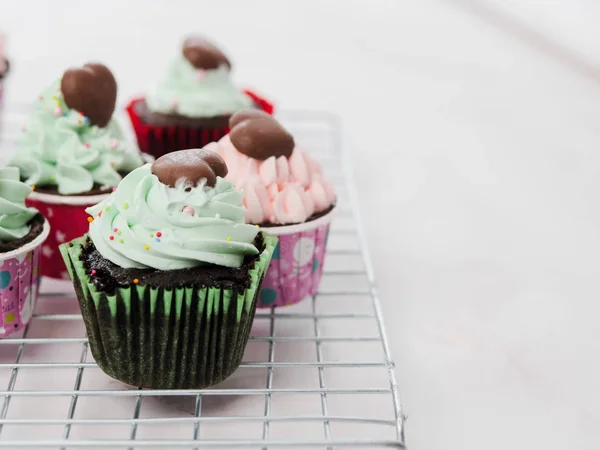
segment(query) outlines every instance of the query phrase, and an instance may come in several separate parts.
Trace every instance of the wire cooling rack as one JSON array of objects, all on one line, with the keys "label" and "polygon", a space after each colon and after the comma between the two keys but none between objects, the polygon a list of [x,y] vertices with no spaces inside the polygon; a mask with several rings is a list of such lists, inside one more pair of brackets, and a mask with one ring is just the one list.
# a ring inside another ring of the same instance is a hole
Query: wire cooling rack
[{"label": "wire cooling rack", "polygon": [[[322,285],[316,296],[292,307],[258,311],[243,363],[236,373],[222,384],[207,390],[141,390],[113,380],[97,367],[89,350],[84,327],[72,288],[68,283],[42,280],[40,297],[32,321],[21,334],[0,340],[0,448],[54,448],[58,449],[115,448],[128,449],[151,448],[169,449],[240,448],[264,449],[287,448],[404,448],[404,418],[372,269],[360,219],[352,177],[352,164],[349,153],[343,149],[339,124],[335,116],[319,113],[289,112],[279,116],[300,144],[322,163],[326,172],[336,185],[339,198],[339,211],[332,225]],[[2,155],[7,155],[24,119],[23,105],[14,105],[6,111],[3,133]]]}]

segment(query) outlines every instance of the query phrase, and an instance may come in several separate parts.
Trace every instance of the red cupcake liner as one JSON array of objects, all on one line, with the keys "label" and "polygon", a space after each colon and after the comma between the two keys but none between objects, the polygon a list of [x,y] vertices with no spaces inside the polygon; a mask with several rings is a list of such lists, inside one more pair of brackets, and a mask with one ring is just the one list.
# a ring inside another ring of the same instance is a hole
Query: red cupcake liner
[{"label": "red cupcake liner", "polygon": [[[135,105],[144,100],[144,98],[135,98],[130,102],[126,108],[128,114],[134,130],[140,150],[157,158],[167,153],[178,150],[203,147],[211,142],[217,141],[229,132],[229,127],[220,128],[208,127],[162,126],[156,126],[145,123],[137,114],[135,110]],[[250,97],[259,108],[269,114],[273,113],[274,105],[265,99],[253,92],[245,89],[244,93]]]},{"label": "red cupcake liner", "polygon": [[58,248],[61,243],[68,242],[85,234],[89,229],[88,215],[84,210],[106,198],[108,194],[88,196],[64,196],[38,193],[34,191],[25,201],[27,206],[35,207],[48,221],[51,229],[47,239],[42,246],[40,258],[40,275],[58,279],[70,279],[66,266]]}]

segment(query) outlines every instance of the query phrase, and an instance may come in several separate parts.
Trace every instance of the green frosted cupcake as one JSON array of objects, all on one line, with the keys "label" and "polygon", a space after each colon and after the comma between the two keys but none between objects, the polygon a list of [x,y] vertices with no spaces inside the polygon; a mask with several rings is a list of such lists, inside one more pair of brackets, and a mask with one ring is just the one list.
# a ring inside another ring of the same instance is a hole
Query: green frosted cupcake
[{"label": "green frosted cupcake", "polygon": [[242,205],[243,194],[224,178],[228,167],[214,151],[194,149],[170,153],[133,171],[125,177],[108,199],[87,210],[94,220],[90,224],[89,233],[60,247],[77,293],[93,356],[101,369],[110,376],[131,385],[160,389],[202,388],[219,383],[232,374],[240,365],[252,325],[258,293],[277,240],[261,232],[257,227],[245,224],[245,210]]}]

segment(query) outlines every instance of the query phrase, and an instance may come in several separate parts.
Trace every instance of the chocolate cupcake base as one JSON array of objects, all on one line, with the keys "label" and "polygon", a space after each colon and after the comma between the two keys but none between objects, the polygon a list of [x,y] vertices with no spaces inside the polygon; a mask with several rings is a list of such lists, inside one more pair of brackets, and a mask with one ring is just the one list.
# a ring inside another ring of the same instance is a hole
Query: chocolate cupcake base
[{"label": "chocolate cupcake base", "polygon": [[[167,153],[174,151],[192,148],[201,148],[212,142],[217,141],[229,132],[229,115],[205,118],[188,118],[181,116],[155,113],[149,110],[144,98],[139,98],[131,101],[126,109],[136,135],[138,145],[141,151],[158,158]],[[244,91],[253,101],[256,108],[272,114],[274,108],[271,103],[250,91]]]},{"label": "chocolate cupcake base", "polygon": [[263,235],[265,247],[248,272],[250,280],[249,287],[242,290],[208,286],[182,287],[170,289],[133,283],[129,286],[116,288],[112,295],[99,290],[90,279],[82,259],[82,254],[87,241],[87,235],[60,247],[73,281],[87,331],[91,350],[98,365],[106,374],[127,384],[140,387],[160,389],[200,389],[219,383],[232,374],[240,365],[250,333],[260,287],[277,241],[274,237]]}]

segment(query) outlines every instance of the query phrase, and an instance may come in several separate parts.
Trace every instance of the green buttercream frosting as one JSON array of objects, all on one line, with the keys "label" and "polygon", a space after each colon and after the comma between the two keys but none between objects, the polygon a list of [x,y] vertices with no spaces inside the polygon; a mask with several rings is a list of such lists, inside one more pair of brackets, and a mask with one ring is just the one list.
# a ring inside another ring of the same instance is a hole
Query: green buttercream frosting
[{"label": "green buttercream frosting", "polygon": [[86,210],[95,219],[90,225],[89,234],[95,246],[102,256],[123,268],[152,268],[162,270],[189,268],[208,263],[229,267],[241,267],[245,255],[257,255],[258,251],[253,242],[259,230],[255,226],[245,224],[245,210],[242,205],[243,193],[235,189],[233,183],[218,176],[215,187],[207,187],[203,183],[193,188],[182,184],[172,187],[165,185],[152,173],[151,164],[146,164],[127,175],[112,194],[104,201]]},{"label": "green buttercream frosting", "polygon": [[25,206],[24,200],[32,191],[31,187],[20,181],[19,169],[15,167],[7,167],[0,170],[0,241],[5,242],[10,242],[23,237],[31,230],[28,224],[31,220],[39,212],[34,208]]},{"label": "green buttercream frosting", "polygon": [[128,172],[142,165],[143,161],[138,150],[127,142],[117,122],[113,120],[104,128],[93,125],[82,114],[66,105],[60,91],[60,79],[51,85],[39,98],[17,143],[17,150],[14,156],[10,159],[9,164],[18,167],[27,184],[39,186],[57,186],[59,193],[65,195],[78,194],[92,190],[95,183],[107,187],[116,187],[122,178],[118,172]]},{"label": "green buttercream frosting", "polygon": [[146,98],[147,105],[154,112],[166,114],[174,114],[189,117],[210,117],[228,115],[252,105],[252,100],[236,88],[231,81],[229,68],[224,65],[216,69],[208,70],[197,70],[185,57],[181,56],[172,62],[166,76]]}]

